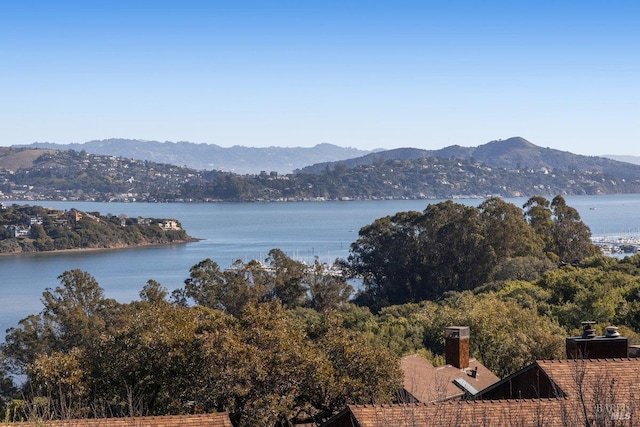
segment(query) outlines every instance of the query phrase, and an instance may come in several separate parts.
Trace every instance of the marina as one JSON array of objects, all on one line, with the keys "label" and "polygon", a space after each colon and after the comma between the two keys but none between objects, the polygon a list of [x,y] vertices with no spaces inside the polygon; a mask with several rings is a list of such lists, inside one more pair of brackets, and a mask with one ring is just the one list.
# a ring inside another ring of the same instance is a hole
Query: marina
[{"label": "marina", "polygon": [[593,243],[601,249],[604,255],[613,256],[626,256],[640,253],[640,236],[600,236],[592,238]]}]

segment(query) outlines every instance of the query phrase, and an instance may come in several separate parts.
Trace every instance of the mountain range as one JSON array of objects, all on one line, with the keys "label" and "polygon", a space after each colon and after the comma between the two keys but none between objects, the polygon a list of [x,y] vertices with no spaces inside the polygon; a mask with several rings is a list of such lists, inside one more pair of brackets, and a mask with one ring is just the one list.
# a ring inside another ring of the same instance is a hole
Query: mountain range
[{"label": "mountain range", "polygon": [[189,142],[166,142],[124,139],[108,139],[104,140],[95,140],[83,143],[62,144],[39,142],[20,147],[83,151],[92,154],[114,156],[187,167],[199,170],[215,170],[231,172],[239,174],[257,174],[262,171],[283,174],[291,173],[296,169],[321,162],[345,160],[371,153],[371,151],[340,147],[332,144],[322,143],[309,148],[303,147],[268,147],[262,148],[239,146],[226,148],[211,144],[201,144]]},{"label": "mountain range", "polygon": [[[368,153],[356,157],[306,166],[311,160],[303,156],[309,149],[279,149],[291,158],[297,154],[296,163],[302,165],[295,173],[281,174],[273,170],[242,174],[227,171],[190,168],[182,165],[133,158],[135,153],[130,151],[120,156],[89,153],[86,149],[77,150],[28,147],[0,147],[0,196],[8,200],[110,200],[163,201],[269,201],[428,198],[498,195],[513,197],[540,195],[558,195],[640,193],[640,165],[598,157],[578,155],[563,151],[540,147],[519,136],[503,140],[498,140],[476,147],[451,146],[438,150],[407,148]],[[256,155],[270,149],[245,149],[253,155],[240,158],[245,165],[252,165]],[[345,155],[344,149],[326,144],[313,148],[340,152]],[[188,149],[201,146],[196,144],[172,144]],[[182,155],[196,156],[187,150]],[[129,144],[125,142],[120,144],[122,150]]]},{"label": "mountain range", "polygon": [[[425,150],[413,148],[402,148],[372,153],[360,157],[342,161],[348,168],[365,165],[374,165],[382,161],[400,159],[406,160],[424,158],[460,159],[497,168],[516,169],[529,168],[538,169],[543,168],[569,170],[596,170],[604,174],[628,179],[639,178],[640,167],[633,164],[601,157],[579,155],[564,151],[538,146],[521,137],[514,137],[504,140],[497,140],[475,147],[464,147],[457,145],[450,146],[437,150]],[[335,167],[336,162],[325,162],[302,168],[297,172],[312,173],[320,173],[327,169]]]},{"label": "mountain range", "polygon": [[455,145],[436,150],[427,150],[416,148],[401,148],[389,150],[363,150],[324,143],[309,147],[253,147],[235,146],[227,148],[211,144],[200,144],[189,142],[167,142],[121,139],[95,140],[83,143],[61,144],[39,142],[24,146],[30,148],[84,151],[91,154],[114,156],[187,167],[199,170],[216,170],[244,174],[257,174],[263,171],[284,174],[299,172],[318,174],[327,169],[332,169],[338,161],[350,168],[360,165],[372,165],[385,160],[405,160],[429,157],[449,159],[463,159],[494,167],[514,168],[518,169],[522,167],[535,168],[567,169],[598,170],[604,173],[625,178],[638,177],[637,169],[627,164],[640,164],[640,157],[607,155],[601,157],[585,156],[554,149],[540,147],[519,136],[503,140],[497,140],[475,147],[466,147]]}]

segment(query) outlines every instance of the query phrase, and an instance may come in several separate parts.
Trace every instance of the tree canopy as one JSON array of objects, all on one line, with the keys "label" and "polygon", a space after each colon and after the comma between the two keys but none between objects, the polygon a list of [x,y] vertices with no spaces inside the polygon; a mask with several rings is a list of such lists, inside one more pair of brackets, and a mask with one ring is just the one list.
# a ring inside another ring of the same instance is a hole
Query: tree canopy
[{"label": "tree canopy", "polygon": [[[613,323],[633,344],[640,343],[640,254],[618,260],[596,254],[587,228],[560,196],[549,202],[542,198],[531,199],[520,209],[499,199],[488,199],[477,208],[448,201],[428,206],[423,212],[402,212],[376,220],[361,230],[346,266],[363,279],[364,287],[350,303],[351,285],[332,267],[316,261],[311,267],[292,259],[277,248],[263,261],[238,262],[224,271],[210,258],[193,265],[183,287],[170,292],[152,278],[141,288],[139,300],[124,304],[108,298],[90,273],[74,269],[59,275],[60,285],[43,292],[41,313],[29,315],[8,331],[0,353],[0,399],[8,421],[173,414],[228,411],[235,426],[285,426],[297,422],[321,423],[348,404],[393,402],[402,380],[399,368],[399,357],[419,352],[435,365],[444,363],[444,327],[463,324],[471,327],[471,354],[502,378],[537,360],[562,357],[565,336],[578,334],[581,320],[596,320],[599,330]],[[18,388],[10,378],[17,374],[26,380]]]},{"label": "tree canopy", "polygon": [[[378,219],[361,229],[357,241],[352,244],[348,262],[353,275],[362,278],[364,288],[357,297],[358,302],[378,310],[386,305],[437,299],[447,292],[471,290],[498,277],[505,279],[537,276],[560,260],[579,260],[598,253],[590,238],[590,231],[573,208],[567,206],[562,197],[558,196],[550,203],[542,197],[531,198],[524,206],[525,211],[498,198],[489,198],[477,207],[447,201],[430,205],[422,212],[402,212]],[[518,260],[526,260],[527,271],[517,271]]]},{"label": "tree canopy", "polygon": [[[27,377],[21,391],[29,403],[13,416],[24,417],[64,418],[176,414],[207,411],[228,411],[237,426],[287,425],[294,420],[324,420],[345,404],[391,401],[400,383],[397,354],[383,347],[374,345],[362,333],[344,328],[336,310],[348,300],[350,288],[341,277],[329,274],[330,267],[316,262],[312,268],[289,258],[281,250],[272,250],[266,264],[253,261],[222,272],[212,260],[204,260],[192,268],[181,294],[194,300],[195,305],[188,305],[182,300],[168,301],[168,290],[154,280],[149,280],[140,293],[140,300],[125,304],[106,298],[103,290],[89,273],[78,270],[65,271],[59,278],[61,286],[43,292],[43,310],[22,320],[18,326],[9,330],[2,349],[3,375],[13,372]],[[295,315],[293,309],[311,310],[315,308],[320,323],[308,323]],[[47,399],[46,413],[30,414],[37,399]],[[15,392],[7,376],[0,397],[7,399]]]}]

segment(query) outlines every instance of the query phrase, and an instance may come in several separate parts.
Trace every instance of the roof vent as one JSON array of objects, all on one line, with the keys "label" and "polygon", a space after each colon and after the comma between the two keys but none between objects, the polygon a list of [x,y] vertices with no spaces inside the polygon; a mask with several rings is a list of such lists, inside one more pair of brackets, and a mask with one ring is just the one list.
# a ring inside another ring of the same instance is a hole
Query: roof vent
[{"label": "roof vent", "polygon": [[583,328],[582,338],[585,339],[591,339],[596,337],[596,332],[593,326],[595,323],[595,321],[584,321],[580,323],[582,324],[584,329]]},{"label": "roof vent", "polygon": [[478,390],[473,387],[472,385],[462,378],[458,378],[453,380],[453,383],[460,388],[466,393],[474,397],[477,393],[478,395]]},{"label": "roof vent", "polygon": [[620,334],[618,331],[618,327],[614,326],[609,326],[607,327],[606,328],[606,332],[605,337],[608,338],[615,338],[620,336]]}]

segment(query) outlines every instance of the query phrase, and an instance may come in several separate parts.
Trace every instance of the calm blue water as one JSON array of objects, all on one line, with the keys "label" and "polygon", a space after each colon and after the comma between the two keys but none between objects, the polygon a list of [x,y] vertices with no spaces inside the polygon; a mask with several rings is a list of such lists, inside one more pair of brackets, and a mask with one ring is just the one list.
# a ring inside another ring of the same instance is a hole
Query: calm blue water
[{"label": "calm blue water", "polygon": [[[97,252],[4,256],[0,257],[0,331],[16,325],[18,320],[42,309],[40,297],[45,288],[59,286],[57,277],[65,271],[77,268],[92,274],[105,290],[106,296],[125,303],[138,298],[138,293],[149,279],[154,279],[170,290],[182,287],[191,266],[209,257],[223,268],[229,267],[234,260],[264,259],[271,248],[280,248],[291,257],[312,261],[316,256],[325,261],[348,256],[349,245],[357,238],[358,229],[377,218],[400,211],[423,210],[429,201],[353,201],[347,202],[255,203],[169,204],[145,204],[48,202],[39,204],[61,209],[76,207],[81,210],[108,214],[178,219],[190,235],[203,240],[195,243],[164,247],[153,247],[104,252]],[[578,210],[583,219],[591,228],[593,235],[640,235],[640,194],[566,197],[567,203]],[[456,200],[461,203],[478,205],[482,200]],[[506,200],[520,206],[527,200],[518,198]]]}]

